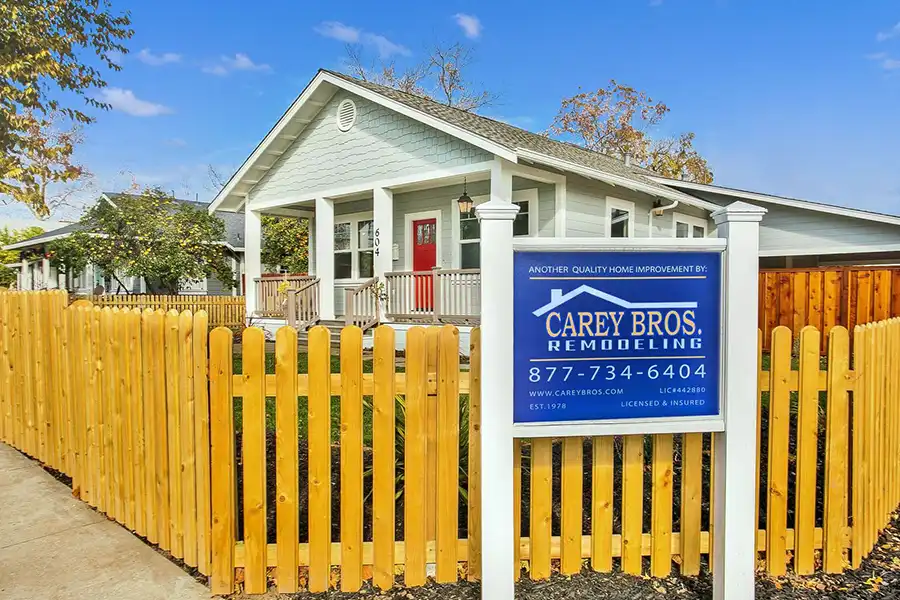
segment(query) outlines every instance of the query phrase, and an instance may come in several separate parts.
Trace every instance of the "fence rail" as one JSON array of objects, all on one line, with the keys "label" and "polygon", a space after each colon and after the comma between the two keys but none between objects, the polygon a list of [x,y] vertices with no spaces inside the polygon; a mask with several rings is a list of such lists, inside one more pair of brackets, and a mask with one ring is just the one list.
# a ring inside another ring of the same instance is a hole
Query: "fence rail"
[{"label": "fence rail", "polygon": [[160,295],[105,295],[88,297],[91,303],[97,306],[107,306],[128,309],[136,308],[142,310],[149,309],[166,311],[173,310],[180,311],[188,310],[195,312],[202,310],[207,313],[210,326],[215,327],[219,326],[239,328],[245,325],[245,296],[182,296]]},{"label": "fence rail", "polygon": [[778,326],[787,326],[797,333],[806,325],[811,325],[823,332],[823,352],[825,339],[832,328],[839,325],[852,331],[855,326],[900,316],[900,268],[871,269],[852,267],[829,267],[831,268],[759,270],[759,328],[763,331],[765,347],[768,348],[772,330]]},{"label": "fence rail", "polygon": [[[268,369],[264,332],[254,327],[244,330],[238,362],[230,329],[208,331],[206,314],[66,306],[65,294],[58,292],[0,293],[0,439],[72,477],[75,495],[209,576],[214,593],[264,593],[273,576],[280,592],[357,589],[370,577],[377,588],[390,588],[401,571],[406,587],[424,584],[431,564],[438,582],[456,581],[463,562],[465,578],[481,577],[480,419],[480,332],[473,328],[470,370],[459,368],[458,332],[453,326],[409,329],[403,369],[396,364],[394,330],[376,327],[372,362],[363,362],[361,329],[347,326],[340,334],[339,370],[332,367],[331,333],[321,325],[310,329],[307,361],[299,360],[296,331],[285,326],[276,335],[273,369]],[[827,360],[820,357],[820,332],[811,326],[799,331],[799,353],[788,327],[774,327],[766,353],[760,331],[757,534],[760,568],[771,574],[835,572],[861,565],[900,498],[900,318],[856,327],[852,357],[848,330],[836,325],[829,333]],[[585,558],[596,571],[642,572],[642,557],[649,556],[652,576],[700,573],[702,555],[712,556],[714,436],[709,434],[517,440],[514,444],[516,558],[529,566],[518,575],[538,580],[549,577],[554,559],[564,575],[579,571]]]}]

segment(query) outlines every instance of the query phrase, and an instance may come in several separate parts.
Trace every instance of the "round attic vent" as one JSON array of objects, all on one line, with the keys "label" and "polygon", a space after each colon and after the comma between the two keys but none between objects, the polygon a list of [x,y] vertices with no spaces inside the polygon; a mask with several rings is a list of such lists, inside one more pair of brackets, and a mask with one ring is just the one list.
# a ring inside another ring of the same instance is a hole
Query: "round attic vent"
[{"label": "round attic vent", "polygon": [[337,125],[340,131],[345,132],[351,129],[355,122],[357,114],[357,108],[352,99],[345,99],[340,102],[337,111]]}]

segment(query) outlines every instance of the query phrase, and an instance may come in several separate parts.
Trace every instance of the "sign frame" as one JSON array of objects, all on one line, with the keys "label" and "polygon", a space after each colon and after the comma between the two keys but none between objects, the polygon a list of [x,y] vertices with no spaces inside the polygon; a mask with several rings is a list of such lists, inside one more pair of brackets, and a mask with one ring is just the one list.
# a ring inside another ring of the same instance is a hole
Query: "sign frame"
[{"label": "sign frame", "polygon": [[723,238],[513,238],[513,254],[533,252],[556,252],[573,253],[596,252],[640,252],[644,253],[663,252],[696,252],[720,254],[719,318],[720,324],[718,361],[719,365],[718,398],[718,410],[715,415],[703,416],[635,418],[551,422],[513,423],[512,430],[514,438],[566,437],[571,436],[587,437],[611,435],[696,433],[725,432],[726,394],[725,348],[727,337],[725,313],[726,291],[728,287],[726,266],[727,252],[727,240]]}]

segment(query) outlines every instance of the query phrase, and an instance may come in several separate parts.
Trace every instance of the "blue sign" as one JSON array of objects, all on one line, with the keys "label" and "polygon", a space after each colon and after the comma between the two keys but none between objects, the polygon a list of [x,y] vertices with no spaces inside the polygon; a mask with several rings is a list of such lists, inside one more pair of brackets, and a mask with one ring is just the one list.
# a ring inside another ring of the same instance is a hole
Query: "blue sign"
[{"label": "blue sign", "polygon": [[514,261],[514,422],[520,424],[603,420],[714,416],[719,414],[719,390],[721,330],[721,252],[690,252],[516,251]]}]

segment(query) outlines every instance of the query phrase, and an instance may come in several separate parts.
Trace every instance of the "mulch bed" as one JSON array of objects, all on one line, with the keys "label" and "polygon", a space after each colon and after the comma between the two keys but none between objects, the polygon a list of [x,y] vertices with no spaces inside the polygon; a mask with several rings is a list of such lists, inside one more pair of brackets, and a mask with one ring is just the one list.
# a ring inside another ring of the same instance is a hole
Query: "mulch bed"
[{"label": "mulch bed", "polygon": [[[876,548],[858,570],[845,572],[838,575],[819,574],[801,577],[791,575],[774,579],[759,573],[756,582],[756,598],[761,599],[795,600],[846,599],[900,599],[900,519],[896,515],[891,524],[883,533]],[[555,574],[546,581],[531,581],[524,577],[516,586],[516,598],[520,600],[563,600],[600,598],[637,600],[656,599],[667,596],[688,600],[706,600],[712,598],[712,579],[707,570],[698,577],[684,577],[676,575],[663,579],[632,576],[619,573],[596,573],[586,569],[572,577]],[[430,584],[421,588],[399,589],[383,592],[375,590],[368,585],[356,593],[331,592],[319,594],[302,593],[281,595],[273,592],[263,596],[232,595],[231,600],[245,600],[264,598],[268,600],[385,600],[394,598],[412,600],[480,600],[480,587],[479,583],[459,582],[452,584]],[[649,570],[649,561],[645,559],[645,571]]]}]

